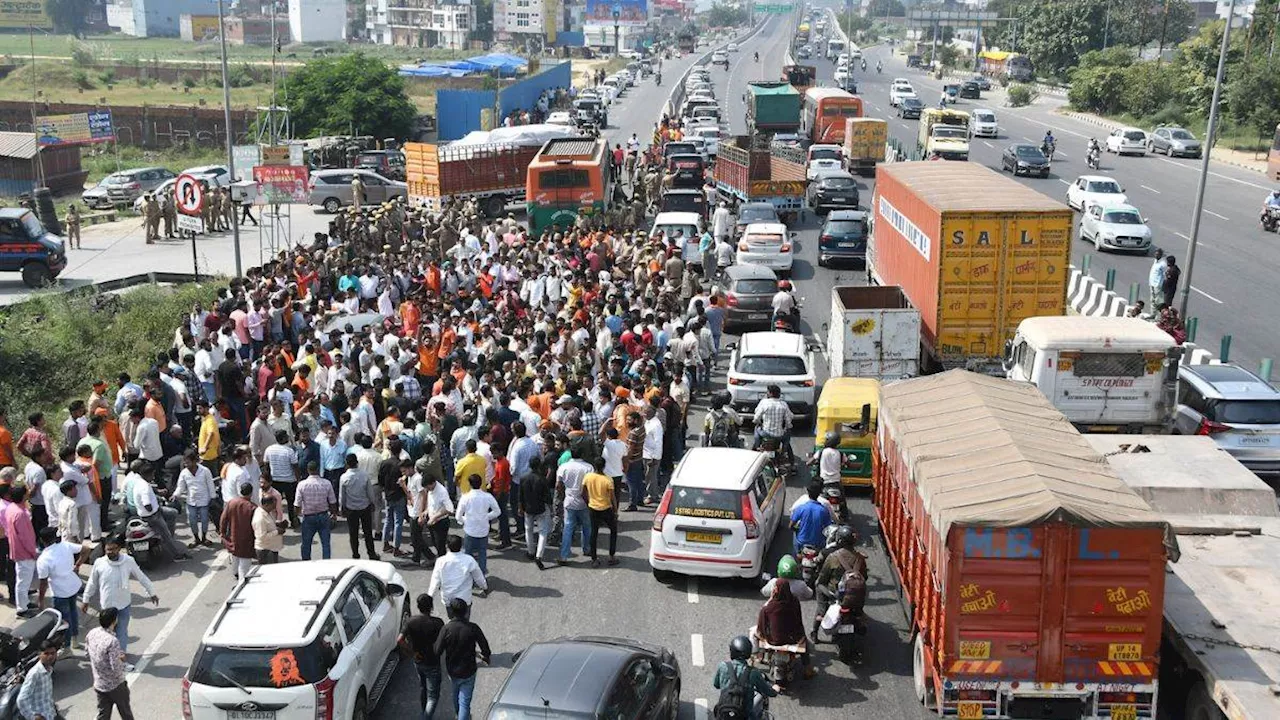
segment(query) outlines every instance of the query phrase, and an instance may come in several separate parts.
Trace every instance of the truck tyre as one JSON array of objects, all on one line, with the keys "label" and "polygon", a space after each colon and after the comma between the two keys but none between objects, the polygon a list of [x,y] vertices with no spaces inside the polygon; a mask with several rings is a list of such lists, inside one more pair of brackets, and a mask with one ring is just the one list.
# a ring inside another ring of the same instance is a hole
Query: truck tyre
[{"label": "truck tyre", "polygon": [[1203,681],[1199,681],[1191,689],[1188,694],[1184,714],[1184,720],[1227,720],[1210,695],[1206,685]]},{"label": "truck tyre", "polygon": [[927,677],[927,660],[924,655],[924,643],[922,634],[917,631],[913,642],[913,684],[917,700],[928,709],[933,709],[936,703],[932,684]]},{"label": "truck tyre", "polygon": [[22,278],[25,285],[30,288],[37,289],[42,288],[52,283],[54,278],[47,265],[41,262],[31,262],[22,267]]},{"label": "truck tyre", "polygon": [[484,212],[490,218],[500,218],[507,205],[507,199],[503,196],[492,196],[484,202]]},{"label": "truck tyre", "polygon": [[330,214],[335,214],[341,209],[341,202],[336,198],[330,198],[324,200],[323,207],[326,212]]}]

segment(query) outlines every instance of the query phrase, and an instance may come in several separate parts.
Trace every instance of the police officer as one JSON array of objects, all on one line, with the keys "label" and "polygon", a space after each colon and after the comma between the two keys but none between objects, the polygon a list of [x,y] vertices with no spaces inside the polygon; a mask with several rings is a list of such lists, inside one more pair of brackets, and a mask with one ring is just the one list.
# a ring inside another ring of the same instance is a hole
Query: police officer
[{"label": "police officer", "polygon": [[81,245],[80,227],[81,223],[79,212],[74,203],[69,205],[66,217],[67,244],[69,248],[80,249]]}]

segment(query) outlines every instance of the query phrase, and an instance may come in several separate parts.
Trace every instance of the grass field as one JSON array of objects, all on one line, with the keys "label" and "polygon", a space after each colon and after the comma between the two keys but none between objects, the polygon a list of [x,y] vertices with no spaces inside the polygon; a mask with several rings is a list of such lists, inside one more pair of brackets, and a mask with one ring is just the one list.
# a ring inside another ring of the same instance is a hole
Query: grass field
[{"label": "grass field", "polygon": [[[44,100],[115,105],[181,105],[222,107],[223,99],[221,84],[197,82],[193,75],[190,83],[170,83],[148,82],[144,84],[132,79],[114,79],[110,88],[101,73],[83,70],[68,63],[38,62],[34,70],[37,89]],[[32,97],[32,67],[28,65],[19,68],[0,81],[0,100],[30,101]],[[269,103],[271,88],[268,83],[257,83],[244,87],[233,87],[231,93],[233,107],[252,107]],[[214,73],[211,78],[220,79],[220,75]]]}]

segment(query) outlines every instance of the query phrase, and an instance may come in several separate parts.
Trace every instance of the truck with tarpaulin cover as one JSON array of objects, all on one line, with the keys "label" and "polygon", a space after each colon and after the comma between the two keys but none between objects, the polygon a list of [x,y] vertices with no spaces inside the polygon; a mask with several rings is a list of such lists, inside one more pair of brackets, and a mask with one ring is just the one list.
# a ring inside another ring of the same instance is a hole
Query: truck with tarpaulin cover
[{"label": "truck with tarpaulin cover", "polygon": [[1159,716],[1199,720],[1266,720],[1280,717],[1280,629],[1275,610],[1280,604],[1280,518],[1274,490],[1206,436],[1135,435],[1085,435],[1121,478],[1170,523],[1178,543],[1179,557],[1168,565],[1165,593],[1163,646],[1161,650]]},{"label": "truck with tarpaulin cover", "polygon": [[746,116],[750,134],[793,133],[797,131],[800,125],[801,95],[791,84],[781,81],[750,81],[747,88],[747,103]]},{"label": "truck with tarpaulin cover", "polygon": [[852,117],[845,120],[844,145],[844,162],[848,172],[863,175],[874,175],[876,165],[885,160],[888,135],[888,122],[880,118]]},{"label": "truck with tarpaulin cover", "polygon": [[785,222],[789,222],[803,207],[806,184],[803,150],[771,144],[756,144],[752,135],[728,137],[720,142],[714,172],[714,179],[718,194],[742,202],[770,202]]},{"label": "truck with tarpaulin cover", "polygon": [[424,202],[437,209],[444,198],[460,201],[474,197],[488,217],[500,217],[507,205],[524,201],[526,168],[538,153],[541,146],[500,143],[477,145],[440,145],[428,143],[406,143],[404,151],[409,200]]},{"label": "truck with tarpaulin cover", "polygon": [[882,388],[875,445],[874,505],[911,627],[915,697],[943,717],[973,720],[1024,718],[1143,720],[1155,717],[1166,559],[1176,552],[1166,521],[1120,478],[1075,428],[1034,387],[954,369],[941,374],[889,383]]}]

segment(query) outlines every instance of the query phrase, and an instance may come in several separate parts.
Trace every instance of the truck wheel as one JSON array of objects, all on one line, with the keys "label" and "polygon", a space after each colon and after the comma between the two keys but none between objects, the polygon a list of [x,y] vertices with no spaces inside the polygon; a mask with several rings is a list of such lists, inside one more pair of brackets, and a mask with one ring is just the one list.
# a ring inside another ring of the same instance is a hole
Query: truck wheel
[{"label": "truck wheel", "polygon": [[323,202],[323,207],[326,212],[330,214],[335,214],[341,209],[341,202],[336,198],[328,198]]},{"label": "truck wheel", "polygon": [[1189,692],[1184,713],[1184,720],[1228,720],[1221,711],[1211,697],[1203,680],[1195,684]]},{"label": "truck wheel", "polygon": [[926,666],[927,660],[924,656],[924,643],[922,635],[917,631],[913,646],[913,684],[917,700],[931,710],[936,703],[932,683],[928,682]]},{"label": "truck wheel", "polygon": [[485,201],[484,210],[487,216],[491,218],[497,218],[501,216],[507,204],[506,198],[502,196],[493,196]]},{"label": "truck wheel", "polygon": [[42,288],[48,285],[52,284],[54,278],[47,265],[40,262],[30,262],[22,268],[22,278],[25,285],[31,288],[36,289]]}]

